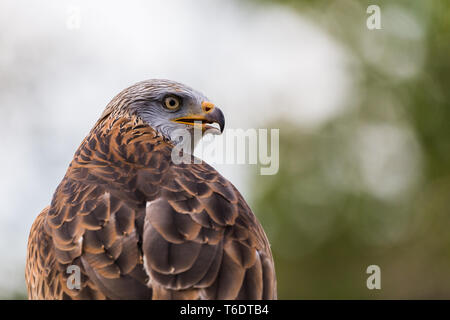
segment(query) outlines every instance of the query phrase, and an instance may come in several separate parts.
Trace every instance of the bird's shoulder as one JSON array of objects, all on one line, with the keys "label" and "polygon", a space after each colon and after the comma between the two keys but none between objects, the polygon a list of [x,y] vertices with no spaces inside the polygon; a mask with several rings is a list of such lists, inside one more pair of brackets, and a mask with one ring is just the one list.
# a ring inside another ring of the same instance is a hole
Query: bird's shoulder
[{"label": "bird's shoulder", "polygon": [[[65,176],[55,192],[45,220],[46,227],[53,243],[55,259],[61,267],[78,263],[97,292],[111,298],[169,297],[166,294],[186,290],[186,297],[192,297],[190,289],[204,290],[204,297],[214,298],[247,297],[272,297],[272,290],[274,286],[273,263],[269,245],[263,230],[247,203],[237,189],[211,166],[205,163],[174,163],[171,159],[173,146],[151,128],[134,119],[108,119],[95,127],[78,148]],[[260,288],[257,294],[246,294],[255,280]],[[152,289],[148,289],[149,276],[152,280]],[[252,279],[246,286],[245,277]],[[231,273],[236,279],[228,279]]]}]

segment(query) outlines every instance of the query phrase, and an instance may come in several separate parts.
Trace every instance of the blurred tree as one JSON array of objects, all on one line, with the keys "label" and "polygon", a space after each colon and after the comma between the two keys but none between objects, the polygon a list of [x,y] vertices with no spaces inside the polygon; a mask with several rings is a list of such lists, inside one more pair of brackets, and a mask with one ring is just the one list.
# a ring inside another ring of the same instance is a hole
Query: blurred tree
[{"label": "blurred tree", "polygon": [[[271,241],[278,274],[279,298],[450,298],[450,166],[450,19],[450,1],[325,1],[263,0],[262,3],[277,2],[289,6],[317,24],[347,48],[352,61],[350,67],[359,79],[358,91],[346,112],[326,125],[313,132],[306,132],[292,123],[270,123],[269,127],[280,128],[280,172],[274,176],[256,176],[253,181],[253,207],[261,219]],[[366,9],[369,4],[379,4],[382,14],[382,30],[369,31],[366,27]],[[381,290],[368,290],[366,286],[366,268],[372,264],[380,265],[382,275]]]}]

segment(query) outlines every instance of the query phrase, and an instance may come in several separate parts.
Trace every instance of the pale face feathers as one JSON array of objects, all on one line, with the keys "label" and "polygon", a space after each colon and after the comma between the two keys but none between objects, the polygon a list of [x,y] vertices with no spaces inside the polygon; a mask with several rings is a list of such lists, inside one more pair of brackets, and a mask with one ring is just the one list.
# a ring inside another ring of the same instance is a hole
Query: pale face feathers
[{"label": "pale face feathers", "polygon": [[208,98],[201,93],[187,86],[180,83],[168,80],[156,79],[152,79],[137,83],[124,90],[115,97],[106,108],[103,118],[107,114],[120,115],[125,113],[135,115],[139,117],[151,127],[176,144],[180,141],[180,130],[187,130],[193,136],[194,128],[198,128],[203,132],[219,134],[223,131],[224,125],[224,116],[220,109],[210,102]]}]

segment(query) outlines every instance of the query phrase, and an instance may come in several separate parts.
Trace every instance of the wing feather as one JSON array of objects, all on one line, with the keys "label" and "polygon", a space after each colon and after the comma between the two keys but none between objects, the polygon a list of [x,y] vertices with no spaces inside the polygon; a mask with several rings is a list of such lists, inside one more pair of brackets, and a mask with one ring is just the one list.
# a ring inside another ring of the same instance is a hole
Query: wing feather
[{"label": "wing feather", "polygon": [[[233,185],[207,164],[174,164],[171,160],[172,146],[138,119],[118,119],[108,120],[89,135],[78,149],[65,177],[56,190],[50,207],[42,213],[30,235],[27,268],[27,278],[36,288],[29,288],[31,298],[114,299],[237,299],[276,299],[276,284],[273,261],[268,242],[263,230],[243,198]],[[73,264],[80,266],[82,274],[82,289],[74,290],[68,289],[66,267]],[[46,271],[52,277],[41,278]]]}]

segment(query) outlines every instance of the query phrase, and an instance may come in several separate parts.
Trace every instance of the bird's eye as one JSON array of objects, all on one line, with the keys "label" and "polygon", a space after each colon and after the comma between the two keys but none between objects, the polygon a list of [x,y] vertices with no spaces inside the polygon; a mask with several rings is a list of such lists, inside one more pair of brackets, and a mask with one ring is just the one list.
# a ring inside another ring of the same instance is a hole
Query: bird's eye
[{"label": "bird's eye", "polygon": [[181,105],[180,100],[178,97],[172,96],[166,96],[164,100],[164,105],[167,109],[172,110],[177,110],[180,106]]}]

